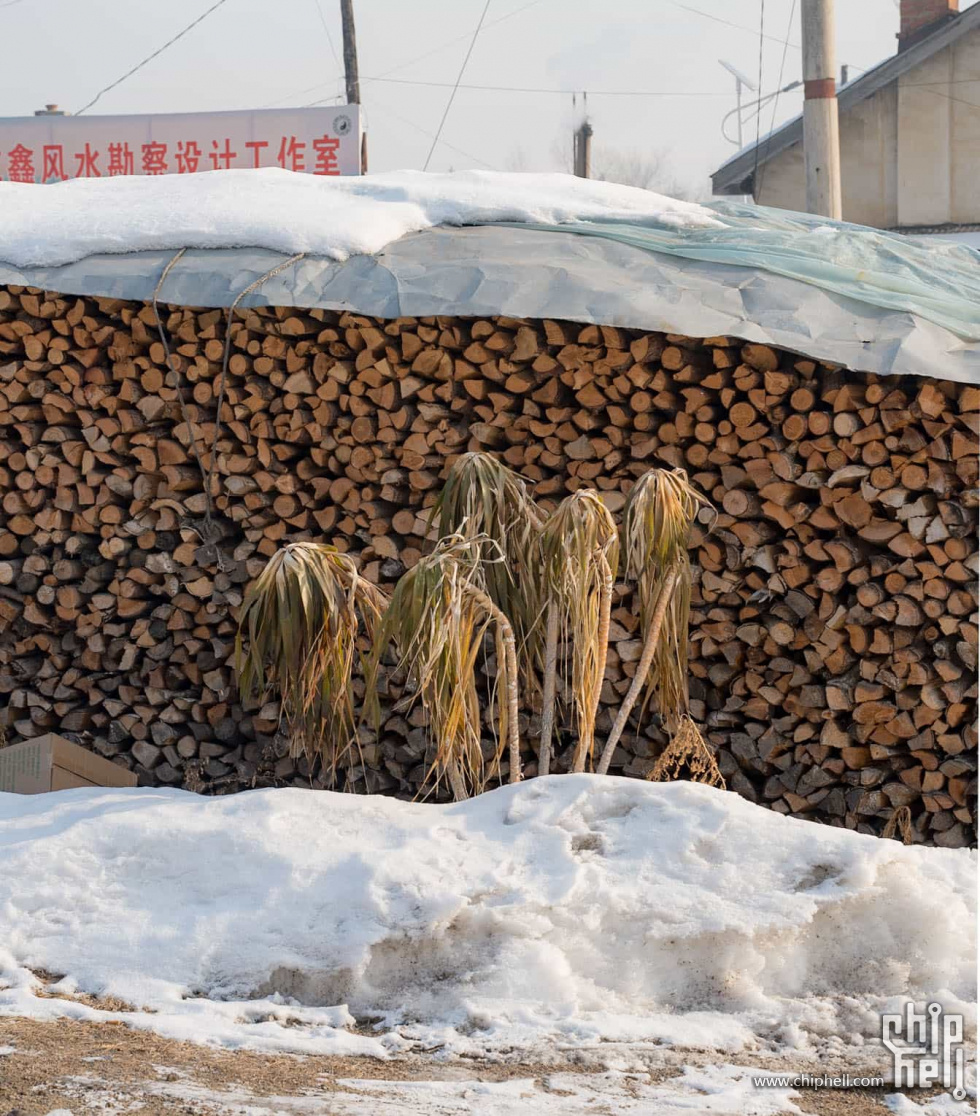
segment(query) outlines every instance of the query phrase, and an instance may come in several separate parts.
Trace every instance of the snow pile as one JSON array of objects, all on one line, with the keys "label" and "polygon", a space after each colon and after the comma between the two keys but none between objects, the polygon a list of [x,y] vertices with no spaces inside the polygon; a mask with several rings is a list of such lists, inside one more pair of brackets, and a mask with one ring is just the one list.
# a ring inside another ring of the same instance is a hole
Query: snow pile
[{"label": "snow pile", "polygon": [[[974,855],[967,850],[916,848],[779,816],[728,793],[689,783],[661,784],[582,775],[542,778],[448,807],[286,788],[209,799],[170,789],[79,790],[33,797],[0,794],[0,1013],[121,1019],[166,1035],[267,1049],[380,1054],[417,1043],[459,1050],[535,1043],[660,1042],[733,1050],[762,1041],[798,1049],[842,1035],[845,1042],[878,1033],[877,1009],[910,997],[938,999],[955,1011],[974,998]],[[80,995],[113,997],[155,1013],[134,1015],[81,1000]],[[64,976],[43,998],[33,969]],[[374,1035],[348,1031],[353,1018],[374,1024]]]},{"label": "snow pile", "polygon": [[453,173],[396,172],[360,177],[325,177],[270,168],[205,172],[191,175],[137,176],[72,180],[51,185],[0,182],[0,259],[19,267],[61,265],[94,254],[156,249],[256,247],[292,254],[300,252],[340,260],[355,254],[373,254],[404,235],[438,225],[471,225],[507,221],[555,224],[586,220],[624,220],[655,223],[673,228],[724,227],[706,208],[637,188],[558,174],[527,174],[472,171]]}]

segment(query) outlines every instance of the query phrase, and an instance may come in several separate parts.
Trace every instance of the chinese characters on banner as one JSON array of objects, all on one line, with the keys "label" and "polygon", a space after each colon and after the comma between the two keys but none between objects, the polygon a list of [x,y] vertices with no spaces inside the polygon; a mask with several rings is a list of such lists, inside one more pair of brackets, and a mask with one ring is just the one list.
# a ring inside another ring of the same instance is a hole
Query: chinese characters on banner
[{"label": "chinese characters on banner", "polygon": [[354,175],[360,173],[360,126],[358,105],[315,108],[209,113],[75,117],[49,116],[0,119],[0,182],[53,183],[69,179],[137,175],[186,174],[215,170],[272,167],[319,175]]}]

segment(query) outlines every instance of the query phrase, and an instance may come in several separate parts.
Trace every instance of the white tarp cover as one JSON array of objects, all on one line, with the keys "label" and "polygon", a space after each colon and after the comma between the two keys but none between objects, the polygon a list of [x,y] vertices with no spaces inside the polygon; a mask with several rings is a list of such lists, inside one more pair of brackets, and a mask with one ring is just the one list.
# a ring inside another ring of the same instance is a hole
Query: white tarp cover
[{"label": "white tarp cover", "polygon": [[356,178],[321,177],[270,168],[178,175],[78,179],[46,186],[0,181],[0,281],[80,294],[110,294],[136,300],[151,297],[168,255],[179,249],[193,250],[168,279],[165,298],[186,305],[224,306],[272,265],[268,252],[307,257],[261,288],[253,302],[356,310],[371,315],[494,315],[567,319],[703,336],[726,334],[775,344],[858,370],[980,381],[980,255],[969,247],[928,242],[800,214],[722,201],[706,207],[627,186],[554,174],[510,174],[477,171],[443,174],[402,171]]},{"label": "white tarp cover", "polygon": [[[916,374],[980,384],[980,346],[912,313],[873,306],[801,281],[755,268],[672,256],[604,238],[510,226],[436,228],[404,236],[373,255],[355,255],[343,261],[308,256],[266,282],[240,305],[286,305],[344,310],[382,317],[441,315],[549,318],[671,332],[698,337],[724,335],[774,345],[856,370],[886,374]],[[93,255],[63,266],[19,267],[0,262],[0,284],[27,285],[66,293],[140,300],[151,298],[172,250]],[[189,306],[228,307],[240,291],[286,257],[263,248],[188,250],[171,272],[160,294],[164,302]]]}]

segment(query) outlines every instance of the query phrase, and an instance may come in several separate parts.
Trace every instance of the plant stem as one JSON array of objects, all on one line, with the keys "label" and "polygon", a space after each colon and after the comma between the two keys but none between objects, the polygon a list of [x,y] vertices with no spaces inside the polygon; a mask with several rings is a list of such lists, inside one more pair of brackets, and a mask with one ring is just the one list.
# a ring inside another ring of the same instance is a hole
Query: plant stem
[{"label": "plant stem", "polygon": [[559,630],[558,604],[552,599],[548,605],[542,701],[541,731],[538,758],[538,775],[549,775],[552,750],[551,746],[554,720],[557,667],[557,650]]},{"label": "plant stem", "polygon": [[[495,605],[487,594],[473,586],[465,586],[466,590],[486,613],[494,620],[503,648],[506,661],[505,674],[505,683],[507,707],[507,722],[509,753],[509,783],[515,783],[521,780],[520,746],[518,716],[519,703],[518,690],[516,640],[512,626],[502,610]],[[498,662],[498,676],[501,671]]]},{"label": "plant stem", "polygon": [[626,726],[630,714],[644,686],[653,661],[663,622],[681,573],[681,568],[678,563],[672,567],[664,579],[637,668],[630,687],[620,709],[603,751],[597,770],[598,775],[607,773],[614,750]]},{"label": "plant stem", "polygon": [[519,708],[516,641],[512,627],[501,611],[497,609],[502,640],[508,661],[507,683],[509,753],[509,783],[517,783],[522,779],[519,731]]},{"label": "plant stem", "polygon": [[587,716],[588,732],[578,742],[574,756],[572,771],[576,773],[584,771],[586,759],[593,749],[595,724],[604,676],[609,632],[613,581],[611,570],[605,555],[601,553],[596,557],[599,575],[599,614],[596,638],[596,653],[601,657],[597,667],[595,686]]},{"label": "plant stem", "polygon": [[450,784],[455,801],[460,801],[464,800],[468,797],[463,779],[460,772],[456,766],[452,765],[449,769],[448,774]]}]

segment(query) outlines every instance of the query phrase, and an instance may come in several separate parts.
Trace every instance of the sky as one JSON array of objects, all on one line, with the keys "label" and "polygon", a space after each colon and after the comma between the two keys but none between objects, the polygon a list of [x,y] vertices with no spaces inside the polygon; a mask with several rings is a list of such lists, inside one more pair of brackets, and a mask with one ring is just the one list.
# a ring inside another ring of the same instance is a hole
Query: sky
[{"label": "sky", "polygon": [[[767,94],[801,77],[799,0],[492,0],[428,169],[561,170],[586,94],[596,163],[636,161],[660,164],[662,177],[694,195],[708,196],[710,173],[737,150],[721,133],[722,118],[735,107],[735,80],[716,60],[723,58],[759,85],[761,16],[761,90]],[[227,0],[185,36],[100,99],[87,114],[204,111],[291,106],[343,97],[339,1],[329,0]],[[76,111],[210,7],[214,0],[97,0],[0,0],[0,116],[25,116],[49,102]],[[371,171],[423,167],[486,0],[353,0]],[[837,59],[855,76],[895,53],[899,0],[842,0],[837,6]],[[801,111],[802,90],[783,93],[745,126],[745,142]]]}]

